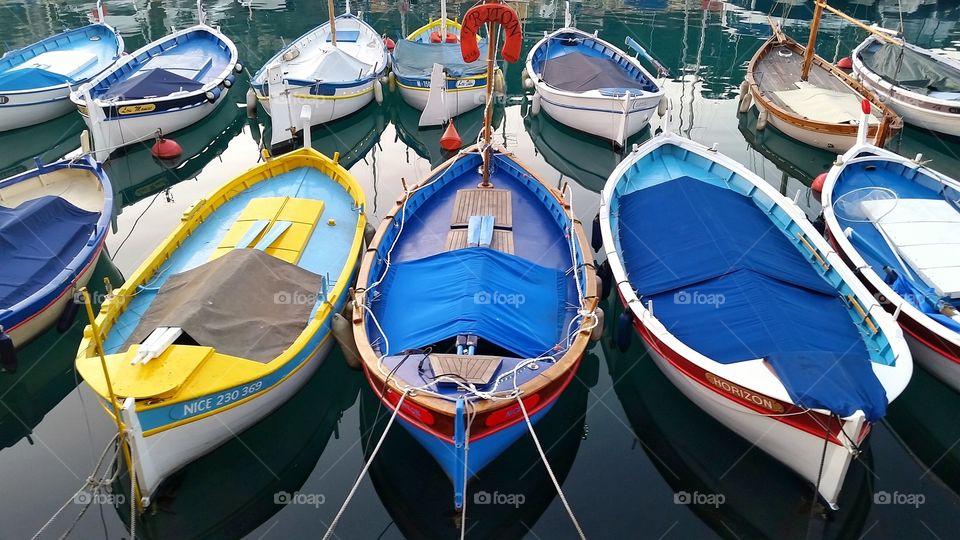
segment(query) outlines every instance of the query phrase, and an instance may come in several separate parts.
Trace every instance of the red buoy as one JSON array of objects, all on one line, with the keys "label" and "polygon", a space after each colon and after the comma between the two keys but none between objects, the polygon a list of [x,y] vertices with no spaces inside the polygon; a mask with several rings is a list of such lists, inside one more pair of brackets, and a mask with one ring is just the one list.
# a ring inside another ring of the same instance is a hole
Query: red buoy
[{"label": "red buoy", "polygon": [[462,140],[454,125],[452,119],[448,124],[443,135],[440,140],[440,146],[443,150],[452,152],[458,150],[462,147]]},{"label": "red buoy", "polygon": [[853,67],[853,63],[851,57],[842,57],[836,64],[837,67],[844,70],[851,70]]},{"label": "red buoy", "polygon": [[824,184],[827,178],[827,173],[825,172],[816,176],[811,185],[811,188],[814,193],[819,194],[822,192]]},{"label": "red buoy", "polygon": [[871,114],[871,103],[868,99],[864,98],[861,103],[861,106],[863,113],[868,115]]},{"label": "red buoy", "polygon": [[171,139],[159,138],[151,148],[151,154],[155,157],[164,160],[174,159],[180,157],[183,151],[181,146],[175,141]]},{"label": "red buoy", "polygon": [[387,50],[392,51],[395,49],[396,45],[395,41],[388,37],[387,36],[384,40],[385,48],[386,46]]}]

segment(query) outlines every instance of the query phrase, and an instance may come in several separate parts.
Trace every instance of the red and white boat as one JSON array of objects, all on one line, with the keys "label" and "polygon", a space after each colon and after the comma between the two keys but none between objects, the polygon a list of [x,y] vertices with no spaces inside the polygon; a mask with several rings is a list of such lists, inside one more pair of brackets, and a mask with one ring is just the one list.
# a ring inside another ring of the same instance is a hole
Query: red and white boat
[{"label": "red and white boat", "polygon": [[894,317],[904,331],[913,355],[925,369],[960,393],[960,270],[960,182],[923,166],[919,158],[909,159],[864,142],[850,149],[829,171],[822,192],[823,213],[827,236],[842,258],[856,273],[866,287]]},{"label": "red and white boat", "polygon": [[642,338],[659,368],[690,400],[719,421],[814,484],[822,498],[834,509],[848,469],[874,422],[884,415],[887,407],[906,387],[912,374],[912,357],[899,327],[811,225],[803,212],[766,182],[735,161],[697,143],[666,133],[635,149],[611,175],[601,195],[600,226],[608,263],[625,311],[617,328],[633,328]]}]

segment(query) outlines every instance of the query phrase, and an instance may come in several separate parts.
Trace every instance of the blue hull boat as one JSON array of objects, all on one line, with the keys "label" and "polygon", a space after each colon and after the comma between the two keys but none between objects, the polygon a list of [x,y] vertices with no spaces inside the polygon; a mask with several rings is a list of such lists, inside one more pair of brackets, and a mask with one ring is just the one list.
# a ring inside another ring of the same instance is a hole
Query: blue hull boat
[{"label": "blue hull boat", "polygon": [[113,66],[73,92],[70,97],[83,116],[92,137],[92,144],[98,161],[104,161],[115,149],[177,131],[200,121],[213,112],[226,97],[242,67],[234,43],[217,29],[204,24],[205,16],[201,10],[199,16],[200,24],[174,33],[152,42],[123,58]]},{"label": "blue hull boat", "polygon": [[6,53],[0,60],[0,131],[6,131],[41,123],[68,113],[75,108],[69,100],[71,89],[83,84],[115,63],[123,51],[124,44],[122,39],[113,27],[99,23],[57,34],[23,48]]},{"label": "blue hull boat", "polygon": [[619,338],[629,338],[632,326],[644,341],[654,361],[675,386],[704,411],[817,486],[826,503],[835,506],[848,469],[872,423],[883,417],[889,404],[904,390],[912,375],[912,358],[899,328],[817,232],[802,211],[761,178],[733,160],[695,142],[670,134],[657,137],[637,149],[614,171],[602,193],[600,219],[604,247],[617,291],[625,307]]},{"label": "blue hull boat", "polygon": [[4,259],[0,267],[0,347],[5,353],[4,363],[9,366],[15,362],[8,346],[21,346],[61,318],[69,317],[63,324],[68,327],[75,313],[74,294],[88,282],[103,246],[112,215],[113,201],[112,187],[103,169],[88,156],[74,161],[64,160],[48,165],[38,164],[38,168],[0,181],[0,249]]}]

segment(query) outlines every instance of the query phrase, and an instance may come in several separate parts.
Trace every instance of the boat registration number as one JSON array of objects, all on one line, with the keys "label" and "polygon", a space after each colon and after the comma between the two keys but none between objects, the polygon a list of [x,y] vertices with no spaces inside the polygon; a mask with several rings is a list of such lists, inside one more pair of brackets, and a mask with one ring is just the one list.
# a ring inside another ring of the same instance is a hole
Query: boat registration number
[{"label": "boat registration number", "polygon": [[137,105],[132,105],[120,107],[117,112],[121,115],[127,115],[145,113],[154,111],[156,108],[156,104],[141,104]]},{"label": "boat registration number", "polygon": [[186,418],[205,413],[241,400],[257,393],[263,388],[264,382],[260,380],[251,383],[247,385],[227,390],[218,394],[200,398],[183,404],[182,409],[178,415],[180,419]]},{"label": "boat registration number", "polygon": [[10,101],[9,97],[5,96],[0,96],[0,105],[8,103]]}]

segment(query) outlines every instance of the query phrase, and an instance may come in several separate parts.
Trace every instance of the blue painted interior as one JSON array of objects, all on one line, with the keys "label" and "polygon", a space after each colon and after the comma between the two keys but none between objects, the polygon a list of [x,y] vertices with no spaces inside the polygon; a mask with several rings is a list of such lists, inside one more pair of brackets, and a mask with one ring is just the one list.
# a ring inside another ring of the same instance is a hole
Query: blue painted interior
[{"label": "blue painted interior", "polygon": [[[299,168],[262,181],[236,195],[203,221],[177,249],[133,299],[107,336],[105,347],[108,354],[118,353],[120,347],[134,330],[156,296],[158,290],[171,275],[194,268],[208,261],[242,211],[252,199],[263,197],[293,197],[324,200],[324,210],[297,266],[323,276],[329,276],[331,289],[347,262],[356,231],[359,214],[353,199],[343,187],[318,170],[310,168]],[[336,226],[327,225],[329,219],[335,219]]]},{"label": "blue painted interior", "polygon": [[[0,91],[11,92],[29,90],[64,84],[77,84],[85,81],[104,70],[117,59],[122,51],[122,42],[112,29],[102,24],[94,24],[50,37],[21,49],[12,51],[0,60]],[[69,51],[81,53],[96,54],[97,61],[75,72],[64,75],[28,68],[10,71],[43,53],[51,51]]]}]

